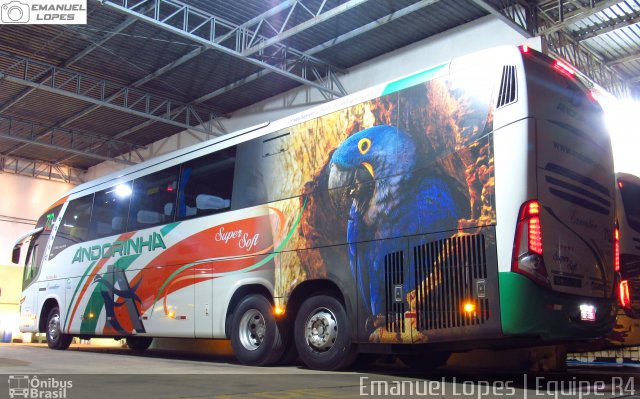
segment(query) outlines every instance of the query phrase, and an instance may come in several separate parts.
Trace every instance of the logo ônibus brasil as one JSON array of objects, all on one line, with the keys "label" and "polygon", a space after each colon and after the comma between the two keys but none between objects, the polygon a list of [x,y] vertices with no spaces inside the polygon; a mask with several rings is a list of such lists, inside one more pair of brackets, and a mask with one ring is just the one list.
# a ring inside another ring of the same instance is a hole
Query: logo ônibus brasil
[{"label": "logo \u00f4nibus brasil", "polygon": [[11,375],[8,380],[9,388],[9,397],[12,398],[20,397],[25,398],[66,398],[68,390],[72,388],[73,384],[71,380],[61,380],[53,377],[41,378],[37,376],[30,377],[26,375]]},{"label": "logo \u00f4nibus brasil", "polygon": [[84,247],[80,247],[75,254],[71,263],[98,260],[102,258],[109,258],[117,255],[122,256],[141,254],[145,248],[148,251],[152,252],[159,248],[167,249],[161,234],[155,232],[146,237],[139,237],[132,239],[127,239],[123,241],[116,241],[112,243],[107,243],[100,245],[96,245]]}]

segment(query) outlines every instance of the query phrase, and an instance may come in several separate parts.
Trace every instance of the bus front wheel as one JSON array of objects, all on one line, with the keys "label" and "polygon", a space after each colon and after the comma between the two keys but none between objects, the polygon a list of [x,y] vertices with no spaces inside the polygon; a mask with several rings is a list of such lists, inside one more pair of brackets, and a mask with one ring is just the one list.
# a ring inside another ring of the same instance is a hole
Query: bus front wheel
[{"label": "bus front wheel", "polygon": [[300,357],[305,364],[312,369],[325,370],[336,370],[345,368],[352,364],[357,355],[352,345],[351,328],[344,307],[340,301],[333,296],[324,294],[311,297],[304,301],[297,314],[294,327],[295,343]]},{"label": "bus front wheel", "polygon": [[147,350],[151,344],[154,338],[150,337],[134,336],[130,336],[125,338],[128,348],[132,350],[137,352],[141,352]]},{"label": "bus front wheel", "polygon": [[52,308],[47,318],[47,329],[46,334],[48,347],[57,350],[66,350],[70,345],[73,339],[73,336],[63,333],[60,321],[60,312],[58,306]]},{"label": "bus front wheel", "polygon": [[285,350],[283,331],[276,321],[272,305],[268,299],[261,295],[250,295],[243,299],[237,306],[232,316],[231,335],[231,344],[236,358],[245,365],[260,366],[272,364],[278,361],[282,356]]}]

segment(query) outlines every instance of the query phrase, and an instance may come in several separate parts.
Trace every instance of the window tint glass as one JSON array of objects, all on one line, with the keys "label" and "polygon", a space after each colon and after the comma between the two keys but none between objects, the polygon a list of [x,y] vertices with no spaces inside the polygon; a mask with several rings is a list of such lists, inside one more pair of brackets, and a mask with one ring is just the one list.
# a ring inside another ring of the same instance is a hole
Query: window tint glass
[{"label": "window tint glass", "polygon": [[640,201],[637,200],[640,198],[640,186],[622,180],[623,185],[620,190],[623,202],[625,215],[628,223],[631,228],[639,232],[640,232]]},{"label": "window tint glass", "polygon": [[33,245],[36,241],[36,237],[33,237],[31,243],[30,243],[23,274],[23,288],[26,288],[33,280],[37,274],[39,262],[37,261],[39,253],[39,245]]},{"label": "window tint glass", "polygon": [[133,185],[133,191],[128,221],[128,230],[137,230],[171,222],[174,220],[176,196],[177,192],[177,181],[180,167],[176,166],[171,168],[148,175],[134,180]]},{"label": "window tint glass", "polygon": [[236,147],[234,146],[185,163],[182,167],[179,191],[178,212],[178,218],[182,219],[222,212],[231,209],[231,197],[233,186],[234,170],[236,154]]},{"label": "window tint glass", "polygon": [[86,241],[88,237],[89,225],[93,200],[93,194],[73,200],[69,203],[64,213],[56,234],[49,258],[53,257],[66,248],[74,244]]},{"label": "window tint glass", "polygon": [[96,193],[95,195],[90,227],[90,238],[94,239],[122,233],[126,231],[127,223],[127,218],[132,191],[131,187],[131,183],[124,183]]}]

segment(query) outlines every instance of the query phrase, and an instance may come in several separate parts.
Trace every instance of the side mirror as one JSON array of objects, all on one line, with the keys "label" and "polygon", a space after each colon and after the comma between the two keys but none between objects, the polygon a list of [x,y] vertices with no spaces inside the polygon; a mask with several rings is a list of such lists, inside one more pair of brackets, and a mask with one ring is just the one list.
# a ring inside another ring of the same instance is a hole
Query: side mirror
[{"label": "side mirror", "polygon": [[23,244],[17,244],[19,245],[15,245],[12,252],[12,263],[18,264],[20,262],[21,246]]}]

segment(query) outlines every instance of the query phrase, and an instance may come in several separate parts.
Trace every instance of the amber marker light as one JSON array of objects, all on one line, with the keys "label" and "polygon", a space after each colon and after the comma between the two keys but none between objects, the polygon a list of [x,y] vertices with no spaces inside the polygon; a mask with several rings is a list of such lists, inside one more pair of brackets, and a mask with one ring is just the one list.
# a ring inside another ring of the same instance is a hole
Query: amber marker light
[{"label": "amber marker light", "polygon": [[465,313],[469,314],[475,312],[476,308],[476,307],[475,303],[471,301],[468,301],[463,304],[463,309]]},{"label": "amber marker light", "polygon": [[171,318],[175,318],[175,313],[172,311],[171,311],[166,315]]},{"label": "amber marker light", "polygon": [[275,306],[274,309],[274,313],[276,316],[280,316],[284,314],[285,313],[285,309],[283,307],[279,306]]},{"label": "amber marker light", "polygon": [[90,318],[94,318],[95,317],[94,313],[89,313],[88,317]]}]

